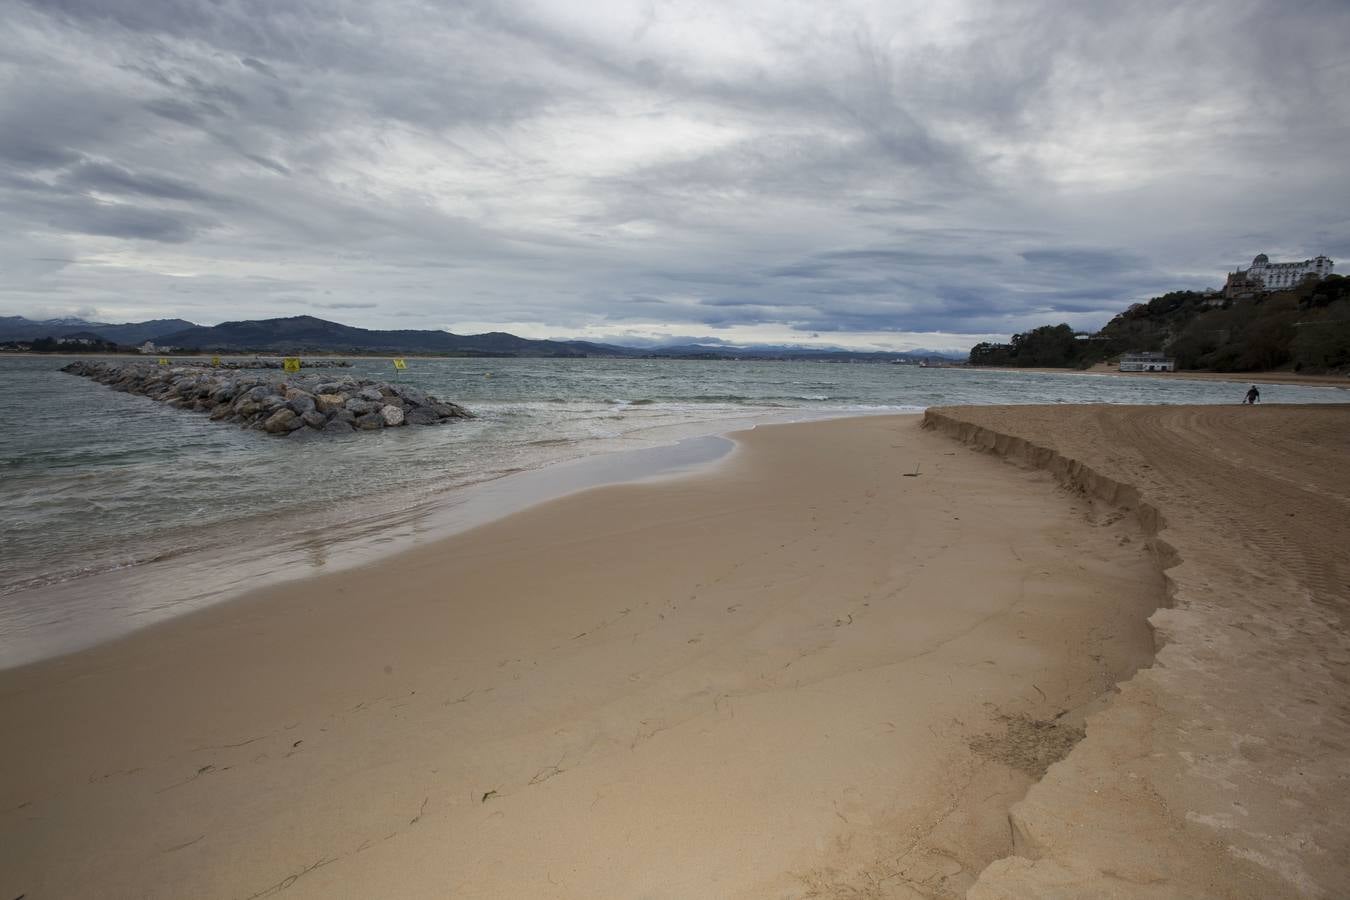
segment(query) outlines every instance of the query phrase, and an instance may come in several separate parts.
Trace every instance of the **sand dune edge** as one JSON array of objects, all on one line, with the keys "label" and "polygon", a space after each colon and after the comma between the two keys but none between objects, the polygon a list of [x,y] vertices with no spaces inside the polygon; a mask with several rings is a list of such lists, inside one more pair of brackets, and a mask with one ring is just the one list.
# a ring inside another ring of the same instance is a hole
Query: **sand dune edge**
[{"label": "sand dune edge", "polygon": [[[1203,503],[1180,513],[1179,504],[1164,499],[1165,483],[1133,484],[1105,446],[1080,439],[1078,448],[1053,446],[1085,419],[1097,419],[1106,435],[1120,408],[929,408],[923,426],[1021,465],[1048,471],[1063,486],[1130,512],[1147,535],[1172,603],[1151,615],[1157,653],[1154,664],[1118,685],[1119,695],[1086,722],[1086,735],[1010,812],[1015,854],[988,865],[967,895],[974,900],[1022,897],[1341,897],[1350,885],[1344,865],[1325,851],[1345,847],[1346,830],[1334,816],[1346,765],[1314,752],[1323,718],[1313,712],[1303,743],[1291,742],[1287,717],[1269,715],[1272,707],[1296,708],[1305,715],[1338,691],[1323,678],[1324,695],[1306,685],[1309,668],[1317,668],[1322,648],[1333,663],[1344,648],[1344,630],[1332,627],[1326,646],[1290,656],[1261,627],[1278,629],[1282,617],[1306,637],[1310,619],[1328,619],[1326,609],[1290,609],[1265,597],[1298,587],[1296,573],[1271,573],[1271,584],[1254,584],[1255,601],[1245,602],[1243,577],[1214,567],[1216,556],[1232,567],[1235,554],[1202,550]],[[1252,653],[1237,645],[1266,644],[1258,658],[1269,665],[1284,655],[1286,666],[1243,670]],[[1315,604],[1316,583],[1303,586],[1306,604]]]}]

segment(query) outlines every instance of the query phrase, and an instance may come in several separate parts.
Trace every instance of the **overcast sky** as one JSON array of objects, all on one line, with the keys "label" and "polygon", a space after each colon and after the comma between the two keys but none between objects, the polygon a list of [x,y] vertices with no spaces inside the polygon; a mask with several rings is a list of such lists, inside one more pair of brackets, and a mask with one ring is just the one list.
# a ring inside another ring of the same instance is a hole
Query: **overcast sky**
[{"label": "overcast sky", "polygon": [[455,3],[420,0],[0,0],[0,314],[124,321],[177,316],[204,323],[305,313],[365,327],[441,328],[634,342],[664,337],[963,350],[975,341],[1055,321],[1096,328],[1130,302],[1172,289],[1220,286],[1225,273],[1263,251],[1278,261],[1328,254],[1350,271],[1350,2],[969,2],[509,0]]}]

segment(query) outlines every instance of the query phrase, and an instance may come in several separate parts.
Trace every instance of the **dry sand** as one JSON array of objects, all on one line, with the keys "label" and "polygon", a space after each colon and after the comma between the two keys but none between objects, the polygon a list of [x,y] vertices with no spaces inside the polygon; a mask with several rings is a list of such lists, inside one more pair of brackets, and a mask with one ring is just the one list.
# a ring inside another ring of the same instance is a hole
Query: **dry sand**
[{"label": "dry sand", "polygon": [[888,417],[762,428],[739,436],[740,448],[713,471],[663,483],[609,487],[578,494],[359,570],[259,593],[76,655],[0,674],[0,896],[38,898],[960,896],[987,863],[1013,851],[1007,809],[1079,736],[1082,719],[1116,682],[1152,658],[1147,617],[1164,591],[1156,564],[1133,522],[1056,488],[1048,475],[1020,470],[921,428],[919,417]]},{"label": "dry sand", "polygon": [[[262,592],[89,651],[0,674],[0,897],[949,897],[1346,897],[1347,746],[1345,602],[1348,415],[1346,408],[1018,408],[934,411],[926,432],[914,416],[758,428],[715,470],[677,480],[590,490],[358,570]],[[1177,606],[1153,615],[1166,644],[1154,667],[1147,617],[1168,595],[1159,564],[1186,560],[1168,571]],[[1030,464],[1021,468],[962,446],[952,435]]]},{"label": "dry sand", "polygon": [[1135,513],[1177,565],[1167,571],[1174,607],[1154,614],[1160,648],[1156,662],[1127,683],[1105,711],[1089,719],[1086,739],[1013,810],[1019,853],[988,868],[971,898],[1196,897],[1350,897],[1350,453],[1350,406],[1234,407],[975,407],[928,411],[931,425],[980,446],[1056,473],[1061,481]]}]

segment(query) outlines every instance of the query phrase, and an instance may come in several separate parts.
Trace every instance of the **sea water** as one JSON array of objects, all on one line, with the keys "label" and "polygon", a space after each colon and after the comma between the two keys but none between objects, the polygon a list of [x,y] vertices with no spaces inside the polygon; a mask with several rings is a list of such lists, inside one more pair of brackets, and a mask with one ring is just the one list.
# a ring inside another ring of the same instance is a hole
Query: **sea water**
[{"label": "sea water", "polygon": [[[405,382],[469,408],[479,417],[436,427],[413,427],[300,442],[244,430],[57,371],[68,359],[0,357],[0,667],[26,662],[132,630],[259,584],[318,571],[330,571],[593,484],[684,468],[713,458],[731,445],[705,436],[759,423],[845,415],[917,412],[930,405],[1012,403],[1237,403],[1246,383],[812,362],[547,359],[413,359],[397,373],[388,360],[361,359],[333,374]],[[1350,396],[1335,387],[1262,385],[1265,402],[1345,402]]]}]

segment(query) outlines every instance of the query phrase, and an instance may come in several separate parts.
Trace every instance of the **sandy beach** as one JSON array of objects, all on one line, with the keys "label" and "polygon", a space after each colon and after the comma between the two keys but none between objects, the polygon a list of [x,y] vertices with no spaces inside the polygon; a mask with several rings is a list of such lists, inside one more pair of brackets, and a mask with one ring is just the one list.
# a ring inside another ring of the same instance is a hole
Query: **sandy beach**
[{"label": "sandy beach", "polygon": [[584,491],[358,569],[257,592],[79,653],[0,673],[0,874],[3,897],[961,897],[1330,897],[1346,895],[1348,754],[1346,602],[1350,410],[1344,407],[1055,407],[967,408],[771,427],[740,433],[732,456],[698,475]]},{"label": "sandy beach", "polygon": [[1247,383],[1337,387],[1350,391],[1350,374],[1306,374],[1287,371],[1239,372],[1224,372],[1185,370],[1173,372],[1121,372],[1116,364],[1098,363],[1086,369],[1023,367],[980,367],[999,371],[1070,375],[1106,375],[1115,377],[1157,379],[1173,379]]}]

